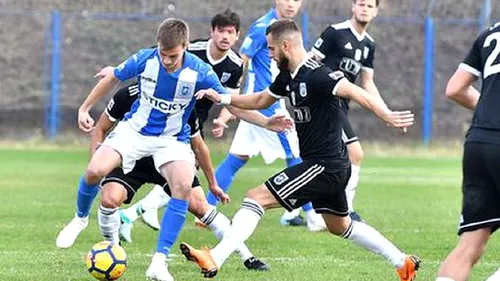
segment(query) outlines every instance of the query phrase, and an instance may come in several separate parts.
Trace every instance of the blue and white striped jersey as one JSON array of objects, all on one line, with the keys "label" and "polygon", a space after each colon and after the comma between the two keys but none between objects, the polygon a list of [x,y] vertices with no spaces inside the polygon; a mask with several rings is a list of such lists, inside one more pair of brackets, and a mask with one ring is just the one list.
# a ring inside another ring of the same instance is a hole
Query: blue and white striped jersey
[{"label": "blue and white striped jersey", "polygon": [[185,52],[183,64],[180,69],[172,73],[168,73],[161,63],[157,47],[149,49],[142,49],[113,70],[115,75],[121,82],[137,76],[140,97],[133,104],[130,112],[126,114],[123,120],[129,123],[133,129],[144,135],[150,136],[175,137],[180,141],[189,142],[190,128],[187,122],[196,101],[194,95],[198,90],[212,88],[220,94],[228,94],[227,90],[222,86],[216,74],[211,67],[196,56],[188,52]]},{"label": "blue and white striped jersey", "polygon": [[[259,92],[264,90],[269,87],[279,73],[279,70],[275,61],[271,59],[266,39],[266,28],[271,24],[279,19],[275,9],[272,9],[256,21],[250,26],[241,48],[240,52],[250,58],[248,70],[248,74],[246,84],[245,93]],[[266,109],[260,111],[261,113],[268,117],[274,114],[277,109],[286,107],[278,101]]]}]

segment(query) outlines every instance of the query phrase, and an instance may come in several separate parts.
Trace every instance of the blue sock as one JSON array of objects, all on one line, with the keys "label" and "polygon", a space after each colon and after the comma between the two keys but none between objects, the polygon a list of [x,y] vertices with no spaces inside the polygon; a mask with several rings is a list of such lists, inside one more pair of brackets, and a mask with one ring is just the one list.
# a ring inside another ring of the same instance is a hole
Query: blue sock
[{"label": "blue sock", "polygon": [[[298,158],[290,158],[286,159],[287,165],[289,167],[299,164],[302,162],[302,161],[300,157]],[[302,206],[302,210],[305,212],[306,212],[313,209],[312,203],[310,202],[309,202]]]},{"label": "blue sock", "polygon": [[186,219],[186,215],[188,208],[188,201],[180,199],[175,198],[171,198],[166,207],[162,221],[157,245],[157,252],[165,254],[167,257],[170,252],[171,248],[177,239],[179,234]]},{"label": "blue sock", "polygon": [[288,158],[286,159],[287,167],[295,166],[296,165],[302,163],[302,159],[299,157],[297,158]]},{"label": "blue sock", "polygon": [[[230,187],[235,176],[239,169],[244,166],[247,161],[239,158],[232,154],[228,154],[224,160],[217,168],[215,172],[216,179],[220,187],[226,192]],[[218,199],[209,191],[207,195],[207,200],[210,205],[214,206],[218,204]]]},{"label": "blue sock", "polygon": [[80,178],[77,196],[77,216],[81,218],[86,217],[90,214],[89,213],[91,206],[99,191],[98,185],[89,185],[85,182],[83,174]]}]

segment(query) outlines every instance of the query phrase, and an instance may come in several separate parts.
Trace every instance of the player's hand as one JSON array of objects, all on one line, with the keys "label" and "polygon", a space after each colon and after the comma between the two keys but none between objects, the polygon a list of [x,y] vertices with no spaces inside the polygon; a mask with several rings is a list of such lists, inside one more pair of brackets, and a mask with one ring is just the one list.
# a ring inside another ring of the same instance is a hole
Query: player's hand
[{"label": "player's hand", "polygon": [[79,111],[78,114],[78,122],[79,128],[83,131],[87,133],[91,132],[94,126],[94,121],[93,119],[87,111]]},{"label": "player's hand", "polygon": [[219,199],[222,204],[226,204],[230,202],[230,197],[217,185],[213,185],[215,186],[209,186],[209,188],[212,193],[215,197]]},{"label": "player's hand", "polygon": [[414,123],[414,115],[410,110],[407,110],[403,111],[388,111],[385,115],[385,120],[388,124],[390,126],[397,128],[402,128],[406,133],[406,128],[412,126]]},{"label": "player's hand", "polygon": [[111,66],[107,66],[103,68],[94,75],[94,78],[101,79],[113,73],[115,68]]},{"label": "player's hand", "polygon": [[213,120],[214,128],[212,129],[212,133],[214,137],[218,138],[222,137],[225,129],[228,128],[227,124],[221,120],[217,118]]},{"label": "player's hand", "polygon": [[293,128],[294,124],[293,120],[289,117],[285,115],[281,114],[276,114],[268,118],[266,126],[267,129],[276,132],[282,132],[287,131]]},{"label": "player's hand", "polygon": [[205,89],[203,90],[199,90],[199,91],[195,93],[195,97],[199,100],[203,98],[206,98],[214,102],[215,103],[220,103],[221,99],[221,97],[215,90],[211,89]]}]

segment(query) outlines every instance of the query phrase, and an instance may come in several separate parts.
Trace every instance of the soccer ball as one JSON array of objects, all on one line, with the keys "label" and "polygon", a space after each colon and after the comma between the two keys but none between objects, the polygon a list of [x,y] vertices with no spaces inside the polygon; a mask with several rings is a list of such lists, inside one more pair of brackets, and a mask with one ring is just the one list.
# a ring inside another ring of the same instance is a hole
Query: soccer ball
[{"label": "soccer ball", "polygon": [[120,245],[112,243],[108,241],[103,241],[94,245],[87,255],[85,260],[87,268],[91,275],[97,279],[103,281],[115,280],[121,277],[127,268],[127,259],[125,251]]}]

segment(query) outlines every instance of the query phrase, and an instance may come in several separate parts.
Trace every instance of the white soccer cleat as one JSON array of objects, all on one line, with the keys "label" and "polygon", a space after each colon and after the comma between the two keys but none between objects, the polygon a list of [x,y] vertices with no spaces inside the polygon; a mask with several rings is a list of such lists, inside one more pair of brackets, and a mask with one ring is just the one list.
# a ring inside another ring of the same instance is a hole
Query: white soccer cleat
[{"label": "white soccer cleat", "polygon": [[132,242],[131,233],[133,227],[133,223],[128,223],[122,222],[121,226],[120,224],[119,233],[120,239],[129,243],[131,243]]},{"label": "white soccer cleat", "polygon": [[167,264],[161,261],[155,260],[154,256],[153,259],[149,267],[146,272],[146,277],[148,280],[161,281],[174,281],[174,280],[173,276],[169,273]]},{"label": "white soccer cleat", "polygon": [[158,210],[155,208],[149,208],[151,209],[146,209],[141,215],[142,219],[146,225],[147,224],[150,227],[155,230],[159,230],[160,228],[160,226],[158,218]]},{"label": "white soccer cleat", "polygon": [[327,229],[326,223],[321,215],[316,213],[315,215],[308,215],[307,218],[307,226],[309,231],[314,232],[326,231]]},{"label": "white soccer cleat", "polygon": [[88,225],[88,216],[81,218],[76,216],[61,230],[56,239],[56,246],[59,248],[70,248],[74,243],[76,239],[79,235]]}]

